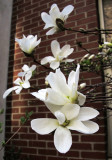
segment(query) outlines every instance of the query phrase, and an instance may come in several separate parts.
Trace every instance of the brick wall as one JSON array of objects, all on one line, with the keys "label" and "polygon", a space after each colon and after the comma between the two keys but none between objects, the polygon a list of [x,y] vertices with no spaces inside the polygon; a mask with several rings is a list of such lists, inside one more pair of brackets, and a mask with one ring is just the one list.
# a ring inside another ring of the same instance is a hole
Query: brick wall
[{"label": "brick wall", "polygon": [[[88,50],[92,52],[97,53],[98,37],[94,35],[84,35],[79,33],[67,32],[61,32],[52,36],[45,36],[46,31],[43,30],[44,24],[41,19],[40,15],[42,11],[48,12],[51,5],[54,3],[58,4],[61,11],[64,7],[69,4],[74,5],[75,8],[68,19],[65,27],[71,27],[75,29],[83,28],[88,29],[93,29],[94,27],[98,27],[96,5],[96,1],[94,0],[44,0],[14,0],[13,5],[13,9],[11,29],[10,48],[9,64],[8,81],[8,88],[13,86],[13,81],[17,78],[17,74],[21,71],[21,67],[25,64],[30,66],[33,64],[30,58],[25,57],[19,47],[17,43],[15,43],[15,37],[22,38],[22,35],[30,35],[28,34],[38,35],[39,38],[42,38],[42,41],[39,46],[36,50],[35,55],[36,59],[39,61],[44,57],[51,54],[50,45],[52,40],[56,39],[60,42],[61,46],[66,44],[70,44],[74,48],[74,52],[71,58],[75,58],[77,60],[87,53],[76,45],[76,41],[82,41],[84,45]],[[91,135],[87,135],[81,134],[77,132],[72,131],[73,139],[73,144],[69,152],[65,154],[61,154],[57,152],[54,146],[53,141],[53,134],[45,135],[44,136],[36,134],[30,127],[30,121],[22,127],[18,134],[11,140],[7,147],[10,148],[10,145],[16,145],[17,149],[21,148],[22,152],[22,156],[24,160],[28,157],[29,159],[36,160],[93,160],[106,159],[106,128],[104,119],[96,122],[100,125],[100,130],[95,134]],[[34,113],[31,118],[31,119],[43,117],[50,117],[52,116],[42,102],[36,99],[31,95],[29,94],[31,90],[23,90],[20,95],[17,95],[13,92],[7,99],[6,122],[6,140],[19,128],[20,124],[20,117],[24,115],[26,111],[31,111],[33,109]],[[44,73],[39,73],[44,70],[46,70],[41,66],[37,66],[37,73],[41,74],[38,75],[30,80],[33,85],[39,86],[40,89],[45,87],[44,81],[44,77],[47,75],[47,71]],[[93,73],[82,72],[81,76],[88,84],[92,84],[103,81],[101,77]],[[87,103],[86,106],[100,108],[104,105],[101,103]],[[99,117],[103,117],[104,113],[102,112]]]}]

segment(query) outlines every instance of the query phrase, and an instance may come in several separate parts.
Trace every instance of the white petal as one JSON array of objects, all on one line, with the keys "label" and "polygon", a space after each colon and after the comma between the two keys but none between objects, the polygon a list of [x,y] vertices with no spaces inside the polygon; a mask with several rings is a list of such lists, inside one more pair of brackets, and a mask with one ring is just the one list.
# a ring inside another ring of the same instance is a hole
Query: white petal
[{"label": "white petal", "polygon": [[52,24],[53,26],[51,16],[46,13],[47,12],[42,12],[41,15],[42,20],[47,24],[51,25],[50,26],[51,28]]},{"label": "white petal", "polygon": [[19,83],[23,83],[21,79],[19,78],[18,78],[12,83],[19,85],[21,84]]},{"label": "white petal", "polygon": [[74,82],[76,86],[76,91],[78,87],[79,75],[80,69],[80,65],[78,63],[75,74],[75,78]]},{"label": "white petal", "polygon": [[37,92],[33,92],[29,94],[31,94],[42,101],[45,101],[46,97],[46,95],[47,89],[42,89]]},{"label": "white petal", "polygon": [[48,134],[55,130],[58,126],[58,121],[56,119],[46,118],[38,118],[40,119],[35,119],[31,121],[31,127],[33,130],[39,134],[43,135]]},{"label": "white petal", "polygon": [[95,109],[88,107],[81,107],[80,110],[79,114],[77,118],[78,119],[82,121],[86,121],[94,118],[99,115],[99,112]]},{"label": "white petal", "polygon": [[20,86],[17,87],[19,88],[15,90],[16,95],[17,94],[21,94],[20,93],[22,89],[22,87]]},{"label": "white petal", "polygon": [[60,56],[64,56],[62,57],[66,58],[75,50],[72,48],[70,48],[70,45],[66,45],[60,50],[62,51],[60,55]]},{"label": "white petal", "polygon": [[77,92],[78,94],[78,102],[80,103],[77,103],[81,106],[85,103],[86,99],[86,96],[83,94],[79,92]]},{"label": "white petal", "polygon": [[64,15],[68,15],[73,11],[74,7],[71,5],[69,5],[65,7],[62,11],[62,12]]},{"label": "white petal", "polygon": [[32,72],[36,69],[36,65],[32,65],[30,68],[30,69]]},{"label": "white petal", "polygon": [[54,61],[50,63],[50,68],[52,68],[54,70],[58,68],[59,68],[60,62],[56,61]]},{"label": "white petal", "polygon": [[65,121],[65,116],[62,112],[58,111],[57,110],[54,114],[58,120],[59,124],[63,124]]},{"label": "white petal", "polygon": [[80,106],[76,104],[72,104],[68,103],[64,105],[61,110],[62,112],[63,113],[64,113],[68,121],[69,120],[70,120],[78,116],[80,110]]},{"label": "white petal", "polygon": [[46,57],[41,60],[41,64],[43,65],[47,63],[52,63],[50,62],[55,61],[55,58],[51,56],[48,56]]},{"label": "white petal", "polygon": [[60,126],[60,127],[57,128],[54,134],[54,144],[56,148],[60,153],[64,153],[68,152],[72,144],[72,137],[70,131],[66,128],[64,128]]},{"label": "white petal", "polygon": [[73,62],[75,60],[73,59],[66,59],[61,62]]},{"label": "white petal", "polygon": [[59,56],[60,51],[61,53],[60,46],[60,45],[58,41],[57,40],[53,40],[51,43],[51,50],[55,58],[57,57],[58,54]]},{"label": "white petal", "polygon": [[49,13],[51,17],[54,21],[55,23],[56,19],[56,18],[60,18],[61,13],[57,5],[53,5],[51,8],[51,11],[50,9]]},{"label": "white petal", "polygon": [[49,30],[46,34],[47,35],[52,35],[57,32],[57,29],[55,28],[53,28]]},{"label": "white petal", "polygon": [[46,102],[57,105],[64,105],[66,102],[66,97],[65,97],[58,92],[54,91],[54,90],[49,88],[48,90],[47,88],[47,91]]},{"label": "white petal", "polygon": [[28,65],[24,65],[22,68],[23,71],[26,72],[29,70],[29,66]]},{"label": "white petal", "polygon": [[55,112],[60,110],[62,107],[62,105],[56,105],[49,103],[45,102],[45,104],[50,111],[54,114]]},{"label": "white petal", "polygon": [[67,127],[68,129],[77,131],[83,133],[89,133],[90,132],[89,128],[84,125],[81,121],[76,119],[75,117],[74,119],[70,121],[69,125]]},{"label": "white petal", "polygon": [[4,92],[3,97],[4,98],[5,98],[14,90],[18,89],[19,86],[15,86],[13,87],[8,89]]},{"label": "white petal", "polygon": [[66,79],[64,75],[60,70],[61,69],[57,69],[56,72],[57,73],[54,73],[50,72],[50,73],[47,77],[46,79],[49,83],[52,89],[62,94],[63,95],[69,96],[70,94],[70,90],[66,82]]},{"label": "white petal", "polygon": [[30,84],[29,81],[25,81],[22,85],[23,88],[30,88]]},{"label": "white petal", "polygon": [[72,90],[72,86],[74,82],[75,78],[75,74],[76,72],[75,71],[71,71],[68,77],[68,85]]},{"label": "white petal", "polygon": [[99,125],[97,123],[90,121],[86,121],[82,123],[85,125],[88,129],[89,127],[89,134],[92,134],[98,131],[99,129]]},{"label": "white petal", "polygon": [[30,69],[25,76],[25,81],[28,81],[32,76],[32,71]]}]

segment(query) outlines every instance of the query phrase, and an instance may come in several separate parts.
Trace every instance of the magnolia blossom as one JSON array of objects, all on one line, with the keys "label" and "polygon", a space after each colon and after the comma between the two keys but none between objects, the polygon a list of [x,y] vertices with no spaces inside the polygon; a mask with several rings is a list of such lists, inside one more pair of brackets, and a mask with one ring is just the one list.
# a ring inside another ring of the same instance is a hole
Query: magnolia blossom
[{"label": "magnolia blossom", "polygon": [[15,91],[16,94],[19,94],[23,88],[29,88],[30,86],[30,84],[28,80],[29,80],[29,76],[26,75],[25,78],[25,80],[20,80],[22,79],[18,78],[14,81],[14,84],[18,85],[11,88],[7,89],[3,95],[3,98],[5,98],[13,91]]},{"label": "magnolia blossom", "polygon": [[88,107],[84,107],[80,108],[77,104],[72,105],[70,104],[67,105],[63,107],[62,106],[61,110],[56,111],[54,114],[55,115],[57,119],[47,118],[43,118],[35,119],[31,121],[31,128],[36,132],[39,134],[44,135],[48,134],[55,130],[54,137],[54,144],[56,148],[60,153],[64,153],[68,152],[72,144],[72,138],[70,130],[72,130],[80,132],[86,134],[92,134],[98,131],[99,129],[99,125],[94,122],[90,121],[90,119],[92,119],[98,115],[99,113],[98,111],[92,108]]},{"label": "magnolia blossom", "polygon": [[20,77],[24,77],[26,74],[26,76],[29,80],[31,78],[33,74],[35,69],[36,69],[36,65],[32,65],[30,68],[29,66],[25,64],[22,68],[22,70],[25,72],[22,72],[18,73],[19,78]]},{"label": "magnolia blossom", "polygon": [[61,19],[64,23],[68,17],[69,14],[73,11],[74,7],[71,5],[66,6],[60,13],[60,11],[57,5],[58,4],[53,4],[51,7],[51,8],[48,15],[46,12],[42,12],[41,15],[42,20],[45,22],[45,26],[44,29],[53,28],[49,30],[46,34],[47,35],[52,35],[58,31],[60,30],[57,25],[56,22],[57,19]]},{"label": "magnolia blossom", "polygon": [[18,42],[19,45],[22,51],[28,54],[31,54],[37,45],[40,45],[38,44],[42,41],[41,40],[40,38],[37,42],[37,34],[36,36],[30,35],[29,34],[26,38],[24,34],[22,39],[20,39],[16,38],[15,41]]},{"label": "magnolia blossom", "polygon": [[41,60],[41,64],[43,65],[47,63],[50,63],[50,67],[55,70],[56,69],[59,67],[61,61],[62,62],[71,62],[75,60],[73,59],[64,59],[66,58],[72,53],[74,49],[69,47],[71,46],[70,45],[66,45],[61,48],[60,49],[60,45],[58,41],[56,40],[55,40],[51,42],[51,50],[53,54],[53,56],[48,56],[44,58]]},{"label": "magnolia blossom", "polygon": [[78,64],[76,71],[71,71],[68,77],[68,82],[66,82],[66,79],[64,75],[60,70],[61,69],[57,69],[55,73],[50,72],[50,73],[46,78],[46,79],[51,87],[51,88],[42,89],[37,92],[30,93],[33,95],[37,98],[45,102],[46,106],[53,112],[57,110],[61,107],[67,104],[72,104],[72,105],[76,104],[80,105],[80,106],[84,104],[86,99],[86,96],[81,93],[77,91],[78,87],[79,75],[79,71],[80,65]]}]

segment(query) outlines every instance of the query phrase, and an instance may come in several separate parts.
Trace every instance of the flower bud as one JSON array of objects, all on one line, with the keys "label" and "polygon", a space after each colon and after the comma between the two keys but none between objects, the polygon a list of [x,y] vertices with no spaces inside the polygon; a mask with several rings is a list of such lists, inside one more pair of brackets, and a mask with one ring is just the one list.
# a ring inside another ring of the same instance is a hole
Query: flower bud
[{"label": "flower bud", "polygon": [[93,54],[88,58],[89,60],[94,58],[96,56]]},{"label": "flower bud", "polygon": [[81,88],[79,89],[82,89],[86,87],[86,83],[81,83],[79,87]]}]

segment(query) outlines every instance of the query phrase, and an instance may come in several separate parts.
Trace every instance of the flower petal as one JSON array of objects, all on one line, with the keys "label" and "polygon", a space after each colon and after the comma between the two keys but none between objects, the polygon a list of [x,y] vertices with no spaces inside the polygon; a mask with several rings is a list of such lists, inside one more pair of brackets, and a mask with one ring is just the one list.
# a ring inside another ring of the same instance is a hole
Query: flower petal
[{"label": "flower petal", "polygon": [[43,65],[47,63],[52,63],[50,62],[55,61],[55,58],[51,56],[48,56],[46,57],[41,60],[41,64]]},{"label": "flower petal", "polygon": [[48,23],[51,28],[53,24],[52,25],[52,20],[50,14],[49,16],[46,12],[42,12],[41,15],[42,20],[43,20],[47,25]]},{"label": "flower petal", "polygon": [[42,101],[45,101],[46,97],[46,95],[47,89],[42,89],[37,92],[33,92],[29,94],[31,94]]},{"label": "flower petal", "polygon": [[95,109],[88,107],[81,107],[80,110],[79,114],[77,118],[78,119],[82,121],[86,121],[90,119],[92,119],[99,115],[99,112]]},{"label": "flower petal", "polygon": [[68,15],[73,11],[74,7],[71,5],[69,5],[65,7],[62,11],[62,12],[64,15]]},{"label": "flower petal", "polygon": [[59,92],[57,92],[54,90],[50,88],[48,89],[47,90],[46,102],[57,105],[64,105],[66,102],[66,97],[62,96]]},{"label": "flower petal", "polygon": [[84,125],[81,121],[76,119],[75,117],[74,119],[70,121],[69,125],[67,127],[68,129],[77,131],[83,133],[89,133],[90,132],[89,128]]},{"label": "flower petal", "polygon": [[53,40],[51,43],[51,50],[55,58],[57,57],[57,54],[58,56],[61,51],[59,42],[57,40]]},{"label": "flower petal", "polygon": [[4,92],[3,97],[4,98],[5,98],[14,90],[18,89],[19,86],[15,86],[13,87],[8,89]]},{"label": "flower petal", "polygon": [[19,72],[18,75],[20,77],[24,77],[25,73],[26,72]]},{"label": "flower petal", "polygon": [[80,106],[76,104],[72,104],[68,103],[64,105],[61,110],[62,112],[63,113],[64,113],[68,121],[69,120],[70,120],[78,116],[80,110]]},{"label": "flower petal", "polygon": [[58,68],[59,68],[60,62],[56,61],[54,61],[50,63],[50,68],[52,68],[54,70]]},{"label": "flower petal", "polygon": [[54,144],[56,148],[60,153],[64,153],[68,152],[72,144],[72,137],[70,131],[66,128],[64,128],[60,126],[60,127],[57,128],[54,134]]},{"label": "flower petal", "polygon": [[62,60],[62,62],[73,62],[75,60],[73,59],[64,59],[66,60]]},{"label": "flower petal", "polygon": [[30,88],[30,84],[29,81],[26,80],[22,85],[23,88]]},{"label": "flower petal", "polygon": [[77,103],[81,106],[85,103],[86,99],[86,96],[83,94],[79,92],[77,92],[78,94],[78,102],[80,103]]},{"label": "flower petal", "polygon": [[13,83],[17,85],[20,85],[20,83],[23,83],[21,79],[19,78],[17,78]]},{"label": "flower petal", "polygon": [[23,71],[26,72],[30,70],[28,69],[30,69],[28,65],[24,65],[22,68]]},{"label": "flower petal", "polygon": [[58,120],[59,124],[63,124],[65,121],[65,116],[62,112],[58,111],[57,110],[54,114]]},{"label": "flower petal", "polygon": [[58,126],[58,121],[56,119],[46,118],[38,118],[40,119],[35,119],[31,121],[31,127],[33,130],[39,134],[43,135],[48,134],[55,130]]},{"label": "flower petal", "polygon": [[57,29],[55,28],[53,28],[49,30],[46,34],[47,35],[52,35],[57,32]]},{"label": "flower petal", "polygon": [[62,57],[66,58],[75,50],[72,48],[70,48],[70,45],[66,45],[62,47],[60,56],[64,56]]},{"label": "flower petal", "polygon": [[99,125],[97,123],[90,121],[86,121],[82,123],[85,125],[88,129],[89,127],[89,134],[92,134],[98,131],[99,129]]},{"label": "flower petal", "polygon": [[15,91],[16,94],[20,94],[21,90],[22,90],[22,86],[18,86],[18,87]]},{"label": "flower petal", "polygon": [[68,77],[68,85],[72,91],[72,85],[73,85],[76,73],[75,71],[71,71]]},{"label": "flower petal", "polygon": [[54,114],[55,112],[60,110],[62,107],[62,105],[56,105],[46,102],[45,103],[45,104],[50,111]]}]

